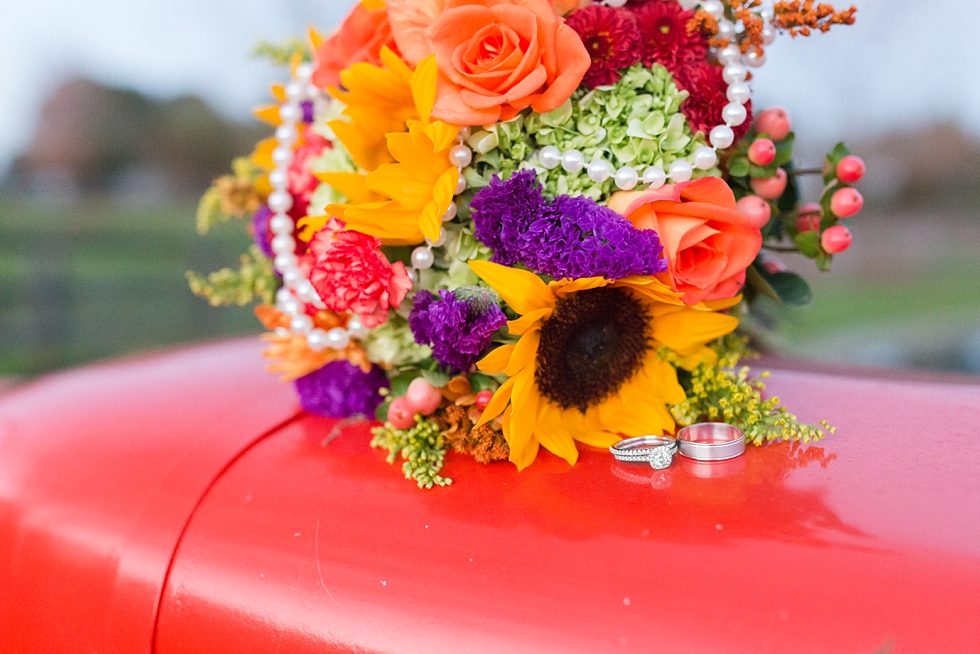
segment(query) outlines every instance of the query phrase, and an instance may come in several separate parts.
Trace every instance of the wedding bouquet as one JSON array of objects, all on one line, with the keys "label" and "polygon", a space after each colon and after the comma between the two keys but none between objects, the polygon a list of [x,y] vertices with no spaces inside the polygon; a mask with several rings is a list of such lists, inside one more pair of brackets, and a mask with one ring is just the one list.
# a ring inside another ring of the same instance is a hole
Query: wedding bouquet
[{"label": "wedding bouquet", "polygon": [[[276,132],[206,193],[197,218],[201,232],[231,217],[246,218],[256,241],[238,269],[189,278],[193,290],[216,304],[260,302],[255,312],[267,329],[269,369],[295,384],[303,408],[328,417],[377,416],[374,444],[404,459],[404,473],[425,487],[450,483],[438,474],[448,448],[487,462],[507,459],[523,470],[544,449],[574,465],[581,445],[604,448],[630,436],[671,434],[698,420],[737,424],[756,445],[775,439],[813,440],[824,436],[822,426],[799,424],[738,361],[749,349],[739,327],[761,296],[793,305],[809,301],[809,287],[770,253],[792,249],[824,269],[852,240],[842,221],[861,210],[862,197],[851,185],[863,176],[864,164],[839,144],[820,171],[798,170],[792,163],[794,136],[787,113],[777,108],[755,113],[751,98],[752,70],[764,64],[768,47],[781,31],[798,36],[853,22],[855,10],[792,0],[766,7],[758,0],[362,0],[333,35],[264,50],[291,68],[290,82],[272,89],[276,103],[257,112]],[[825,191],[814,203],[801,203],[795,177],[808,171],[823,175]]]}]

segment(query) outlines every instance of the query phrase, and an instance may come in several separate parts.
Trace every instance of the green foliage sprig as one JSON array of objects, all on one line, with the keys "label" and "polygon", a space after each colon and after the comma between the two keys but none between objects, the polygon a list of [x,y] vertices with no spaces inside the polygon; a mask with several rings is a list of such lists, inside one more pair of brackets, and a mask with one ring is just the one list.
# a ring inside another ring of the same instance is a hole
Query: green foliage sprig
[{"label": "green foliage sprig", "polygon": [[415,479],[419,488],[431,489],[435,486],[449,486],[453,481],[439,475],[444,463],[446,447],[437,424],[420,416],[416,416],[416,425],[409,430],[397,430],[389,422],[372,430],[373,437],[371,447],[387,449],[389,453],[386,460],[393,465],[399,455],[404,460],[402,469],[407,479]]},{"label": "green foliage sprig", "polygon": [[279,43],[263,40],[259,41],[253,50],[253,56],[267,59],[271,64],[282,66],[288,65],[295,55],[299,55],[304,61],[312,61],[312,55],[306,42],[299,38],[291,38]]},{"label": "green foliage sprig", "polygon": [[[752,355],[747,346],[747,338],[731,335],[714,343],[720,359],[715,363],[702,363],[680,378],[687,396],[685,401],[671,408],[671,413],[681,427],[700,422],[721,421],[738,427],[745,432],[747,442],[757,445],[776,440],[799,441],[808,443],[822,439],[826,432],[835,433],[836,429],[823,420],[817,425],[803,424],[782,405],[778,397],[762,398],[767,385],[762,380],[770,375],[765,371],[756,378],[751,378],[749,366],[744,366],[737,371],[732,370],[743,357]],[[677,355],[661,347],[661,357],[676,363]]]},{"label": "green foliage sprig", "polygon": [[275,293],[279,285],[278,280],[274,273],[272,261],[261,252],[257,246],[251,245],[248,253],[241,256],[239,270],[227,268],[210,274],[206,278],[190,271],[185,274],[192,292],[196,295],[205,299],[213,306],[225,306],[235,304],[243,307],[257,299],[266,304],[273,304]]}]

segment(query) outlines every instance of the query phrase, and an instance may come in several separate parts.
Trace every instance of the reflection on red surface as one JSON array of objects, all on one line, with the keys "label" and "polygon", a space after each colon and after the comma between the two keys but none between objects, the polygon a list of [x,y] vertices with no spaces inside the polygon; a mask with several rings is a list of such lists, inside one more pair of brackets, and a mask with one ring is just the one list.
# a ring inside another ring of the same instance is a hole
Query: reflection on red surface
[{"label": "reflection on red surface", "polygon": [[[750,449],[743,458],[709,470],[681,459],[665,472],[613,464],[607,452],[587,450],[574,468],[547,454],[522,474],[507,464],[484,466],[463,457],[448,456],[445,473],[457,481],[448,488],[422,492],[368,447],[368,424],[350,425],[324,446],[336,423],[307,416],[257,446],[220,480],[196,514],[177,553],[161,609],[157,650],[160,654],[222,651],[357,652],[872,652],[892,638],[898,652],[973,652],[980,636],[980,552],[943,539],[943,530],[906,539],[885,505],[908,505],[924,492],[943,496],[936,477],[973,470],[957,457],[944,457],[910,475],[898,467],[882,477],[865,449],[875,433],[846,435],[848,415],[826,415],[843,429],[819,447],[770,446]],[[956,534],[976,533],[979,519],[963,509],[945,529]],[[815,395],[825,380],[803,377],[778,390]],[[848,392],[864,395],[863,409],[871,412],[882,388],[854,382]],[[965,394],[968,404],[957,407],[980,418],[980,395]],[[880,428],[909,417],[896,415],[883,419]],[[946,435],[966,443],[967,432]]]}]

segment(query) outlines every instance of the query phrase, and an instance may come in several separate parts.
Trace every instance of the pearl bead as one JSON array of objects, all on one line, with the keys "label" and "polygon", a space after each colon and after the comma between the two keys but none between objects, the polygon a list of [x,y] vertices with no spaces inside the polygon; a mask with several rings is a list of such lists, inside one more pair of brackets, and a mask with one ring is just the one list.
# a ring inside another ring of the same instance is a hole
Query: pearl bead
[{"label": "pearl bead", "polygon": [[473,156],[472,151],[467,145],[455,145],[450,151],[449,157],[452,164],[458,168],[464,168],[468,166],[472,163]]},{"label": "pearl bead", "polygon": [[419,246],[412,252],[411,259],[412,267],[419,270],[423,270],[431,268],[434,263],[434,255],[430,248]]},{"label": "pearl bead", "polygon": [[693,167],[687,160],[679,159],[671,163],[669,167],[669,176],[672,182],[677,183],[689,181],[693,174]]},{"label": "pearl bead", "polygon": [[294,298],[290,290],[282,286],[276,293],[276,301],[277,305],[281,305],[285,302]]},{"label": "pearl bead", "polygon": [[563,170],[569,173],[579,173],[585,165],[583,154],[579,150],[574,149],[568,151],[563,154],[561,162]]},{"label": "pearl bead", "polygon": [[309,79],[312,75],[314,68],[313,64],[308,62],[304,62],[297,66],[295,74],[297,78],[302,79]]},{"label": "pearl bead", "polygon": [[280,106],[279,113],[281,119],[283,123],[297,123],[302,117],[302,110],[296,103],[287,103]]},{"label": "pearl bead", "polygon": [[278,142],[286,145],[294,143],[298,137],[298,131],[294,124],[282,124],[275,129],[275,137]]},{"label": "pearl bead", "polygon": [[336,327],[326,332],[326,342],[329,347],[336,350],[343,350],[350,344],[350,335],[344,328]]},{"label": "pearl bead", "polygon": [[759,14],[764,23],[771,23],[774,17],[773,9],[766,7],[760,9]]},{"label": "pearl bead", "polygon": [[456,188],[453,195],[459,195],[463,193],[467,188],[467,182],[464,175],[460,174],[458,182]]},{"label": "pearl bead", "polygon": [[426,238],[426,242],[433,247],[440,247],[446,243],[447,237],[447,233],[445,229],[441,227],[439,236],[434,242]]},{"label": "pearl bead", "polygon": [[272,151],[272,161],[278,166],[287,166],[293,160],[293,153],[292,149],[286,146],[279,146]]},{"label": "pearl bead", "polygon": [[278,304],[278,308],[284,313],[290,315],[296,315],[302,312],[302,306],[299,301],[292,297],[290,298]]},{"label": "pearl bead", "polygon": [[736,82],[745,82],[748,72],[747,68],[743,65],[736,62],[725,65],[723,72],[723,79],[728,84],[732,84]]},{"label": "pearl bead", "polygon": [[709,136],[709,140],[712,146],[719,150],[723,150],[731,147],[735,139],[734,131],[729,127],[725,125],[719,125],[712,129]]},{"label": "pearl bead", "polygon": [[612,166],[607,162],[600,159],[592,161],[588,167],[588,175],[594,182],[601,183],[609,179],[613,173]]},{"label": "pearl bead", "polygon": [[274,259],[274,266],[276,270],[283,271],[287,269],[294,268],[298,265],[298,259],[295,254],[288,252],[287,253],[277,254]]},{"label": "pearl bead", "polygon": [[319,352],[328,348],[327,336],[327,332],[319,327],[311,331],[307,336],[307,344],[312,351]]},{"label": "pearl bead", "polygon": [[318,100],[321,95],[321,91],[316,85],[312,84],[308,84],[306,88],[306,93],[309,98],[313,100]]},{"label": "pearl bead", "polygon": [[296,288],[296,295],[302,300],[311,303],[318,297],[318,293],[310,282],[309,280],[301,280]]},{"label": "pearl bead", "polygon": [[701,3],[701,8],[707,13],[717,19],[722,19],[724,16],[724,4],[719,0],[707,0]]},{"label": "pearl bead", "polygon": [[287,329],[283,327],[279,327],[274,330],[274,332],[276,335],[283,338],[287,338],[291,336],[291,332]]},{"label": "pearl bead", "polygon": [[289,235],[279,235],[272,238],[271,247],[274,253],[278,254],[287,253],[291,253],[295,251],[295,240]]},{"label": "pearl bead", "polygon": [[472,131],[470,127],[465,126],[460,128],[458,138],[464,141],[468,140],[472,135]]},{"label": "pearl bead", "polygon": [[458,210],[456,202],[451,202],[447,211],[443,214],[442,219],[443,222],[447,222],[453,220],[457,215]]},{"label": "pearl bead", "polygon": [[538,154],[538,159],[540,163],[545,169],[552,170],[558,167],[562,162],[562,155],[558,148],[554,146],[545,146]]},{"label": "pearl bead", "polygon": [[766,61],[766,57],[764,53],[760,53],[752,49],[746,56],[746,62],[748,66],[755,68],[761,67]]},{"label": "pearl bead", "polygon": [[289,287],[293,287],[300,282],[303,278],[302,272],[297,267],[289,267],[281,270],[283,282]]},{"label": "pearl bead", "polygon": [[284,189],[288,184],[288,172],[282,169],[276,168],[269,173],[269,181],[271,186],[275,189]]},{"label": "pearl bead", "polygon": [[714,167],[717,162],[717,156],[715,152],[711,147],[703,146],[696,149],[693,154],[694,166],[696,169],[703,170],[708,170]]},{"label": "pearl bead", "polygon": [[294,231],[294,224],[292,219],[285,215],[281,214],[276,214],[270,221],[269,225],[272,232],[277,235],[285,234],[288,235]]},{"label": "pearl bead", "polygon": [[643,183],[648,184],[650,189],[657,189],[661,187],[666,183],[667,177],[666,173],[661,166],[651,166],[645,169],[642,179]]},{"label": "pearl bead", "polygon": [[729,101],[744,105],[751,98],[751,90],[747,83],[743,82],[736,82],[728,87],[727,92],[727,98]]},{"label": "pearl bead", "polygon": [[284,90],[287,100],[299,100],[303,94],[303,87],[298,81],[294,81],[287,83]]},{"label": "pearl bead", "polygon": [[347,324],[348,333],[355,338],[362,339],[368,336],[370,330],[365,326],[360,318],[355,315],[350,318]]},{"label": "pearl bead", "polygon": [[768,24],[763,27],[761,35],[764,45],[768,45],[772,44],[775,40],[776,36],[776,32],[775,28],[771,25]]},{"label": "pearl bead", "polygon": [[301,314],[293,317],[290,324],[291,331],[295,333],[308,334],[314,325],[312,318],[309,315]]},{"label": "pearl bead", "polygon": [[276,190],[271,193],[268,198],[268,207],[277,213],[284,213],[289,211],[293,205],[293,199],[290,193],[283,190]]},{"label": "pearl bead", "polygon": [[741,52],[738,46],[730,44],[718,51],[718,60],[724,65],[741,62]]},{"label": "pearl bead", "polygon": [[700,0],[678,0],[678,2],[684,10],[689,10],[693,9],[699,4]]},{"label": "pearl bead", "polygon": [[730,20],[718,20],[718,31],[717,35],[719,39],[730,41],[734,39],[736,34],[735,26]]},{"label": "pearl bead", "polygon": [[734,102],[726,105],[722,112],[722,118],[725,124],[733,127],[738,126],[745,122],[747,115],[747,111],[743,105]]},{"label": "pearl bead", "polygon": [[619,8],[625,6],[628,0],[605,0],[605,5],[615,8]]},{"label": "pearl bead", "polygon": [[627,191],[631,190],[636,187],[639,182],[639,175],[635,168],[628,166],[626,166],[617,171],[615,175],[615,182],[617,187],[622,190]]}]

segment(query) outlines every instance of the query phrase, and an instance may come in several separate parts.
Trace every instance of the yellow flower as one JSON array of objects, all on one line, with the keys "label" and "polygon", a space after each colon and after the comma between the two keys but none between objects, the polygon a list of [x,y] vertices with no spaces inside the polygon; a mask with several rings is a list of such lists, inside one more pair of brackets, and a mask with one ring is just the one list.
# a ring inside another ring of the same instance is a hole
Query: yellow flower
[{"label": "yellow flower", "polygon": [[534,461],[540,445],[574,465],[578,455],[575,440],[603,449],[624,437],[674,432],[675,424],[668,407],[686,400],[673,366],[658,357],[657,350],[662,344],[690,361],[711,360],[707,343],[734,330],[739,320],[701,306],[685,306],[678,295],[653,277],[632,277],[614,281],[598,278],[556,281],[547,284],[535,274],[484,261],[470,261],[470,267],[522,317],[509,323],[510,333],[521,337],[517,344],[499,346],[477,364],[482,372],[507,376],[482,415],[480,425],[502,415],[504,435],[511,449],[510,460],[522,469]]},{"label": "yellow flower", "polygon": [[[397,163],[383,163],[366,175],[347,173],[321,173],[318,177],[348,197],[351,204],[328,206],[327,214],[342,218],[350,229],[381,238],[388,244],[416,244],[427,238],[434,241],[439,238],[442,217],[452,201],[459,178],[459,170],[449,161],[449,152],[456,141],[460,129],[440,121],[430,121],[430,114],[435,102],[438,73],[435,57],[428,57],[410,75],[410,94],[418,119],[397,118],[402,122],[385,135],[386,153]],[[345,111],[355,123],[340,122],[331,126],[355,158],[367,156],[365,148],[369,147],[368,128],[360,126],[362,120],[374,119],[367,114],[351,113],[350,107]],[[327,220],[308,218],[302,237],[310,237]],[[397,58],[389,51],[381,53],[390,69],[396,66]],[[378,71],[384,70],[367,64],[357,64],[349,70]],[[341,125],[354,128],[354,132],[345,132]],[[399,89],[393,88],[386,92],[395,93]],[[372,92],[383,93],[376,87]],[[354,154],[360,148],[361,155]]]}]

